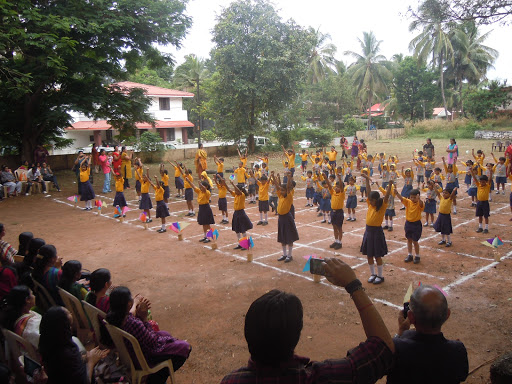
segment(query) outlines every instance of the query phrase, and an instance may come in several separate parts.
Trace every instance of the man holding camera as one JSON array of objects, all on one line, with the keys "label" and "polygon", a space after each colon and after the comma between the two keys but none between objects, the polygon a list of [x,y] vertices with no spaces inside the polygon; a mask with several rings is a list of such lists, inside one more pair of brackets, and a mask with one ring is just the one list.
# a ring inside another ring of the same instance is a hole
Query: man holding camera
[{"label": "man holding camera", "polygon": [[262,296],[252,303],[245,318],[245,336],[251,356],[247,366],[232,372],[222,380],[223,384],[279,383],[284,384],[299,383],[325,383],[332,382],[375,383],[391,367],[394,349],[393,341],[380,315],[365,292],[351,267],[338,259],[328,259],[325,264],[326,277],[331,283],[346,288],[359,312],[367,340],[348,352],[345,358],[340,357],[320,362],[311,361],[307,358],[295,355],[294,350],[299,340],[303,324],[303,313],[301,301],[294,295],[277,290],[273,290]]},{"label": "man holding camera", "polygon": [[[467,378],[469,368],[466,348],[462,342],[454,340],[447,340],[441,331],[442,326],[450,316],[450,311],[445,297],[439,289],[426,285],[422,285],[413,292],[410,299],[410,308],[405,317],[402,310],[398,318],[399,328],[398,333],[393,340],[395,345],[395,360],[392,370],[388,373],[387,384],[406,383],[426,384],[431,383],[444,383],[449,384],[462,382]],[[409,330],[411,324],[415,325],[415,330]]]}]

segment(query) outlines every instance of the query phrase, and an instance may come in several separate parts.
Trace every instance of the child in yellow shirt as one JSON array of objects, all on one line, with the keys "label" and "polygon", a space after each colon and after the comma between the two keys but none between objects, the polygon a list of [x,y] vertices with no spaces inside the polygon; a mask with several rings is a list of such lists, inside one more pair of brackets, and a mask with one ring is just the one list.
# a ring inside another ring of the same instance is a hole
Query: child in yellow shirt
[{"label": "child in yellow shirt", "polygon": [[[395,195],[404,205],[406,210],[405,235],[407,239],[408,255],[404,261],[409,262],[413,261],[416,264],[420,263],[420,253],[419,240],[422,234],[422,228],[421,215],[424,208],[424,204],[420,197],[420,191],[417,189],[413,189],[410,193],[409,198],[403,197],[395,191]],[[415,253],[414,259],[413,260],[412,252],[413,244]]]}]

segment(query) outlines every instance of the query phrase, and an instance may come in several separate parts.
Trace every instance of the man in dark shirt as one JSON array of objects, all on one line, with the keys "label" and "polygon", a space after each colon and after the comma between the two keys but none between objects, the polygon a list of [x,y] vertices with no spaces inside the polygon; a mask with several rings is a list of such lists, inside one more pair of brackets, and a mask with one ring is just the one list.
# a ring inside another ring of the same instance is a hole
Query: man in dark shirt
[{"label": "man in dark shirt", "polygon": [[[399,315],[399,333],[393,340],[396,348],[394,365],[387,378],[387,384],[405,383],[426,384],[436,383],[445,384],[459,383],[467,379],[469,369],[468,364],[467,352],[462,342],[453,340],[447,340],[441,331],[441,327],[451,314],[445,297],[441,291],[433,287],[425,285],[417,288],[411,296],[410,308],[405,319],[402,310]],[[411,324],[415,325],[416,330],[409,330]]]},{"label": "man in dark shirt", "polygon": [[325,265],[326,275],[331,283],[345,288],[352,298],[361,318],[367,340],[348,352],[346,358],[339,358],[318,362],[312,361],[308,358],[295,355],[294,350],[300,338],[303,322],[302,303],[295,295],[276,290],[266,293],[251,304],[245,319],[245,336],[251,356],[248,366],[232,372],[222,380],[222,384],[271,384],[278,383],[282,384],[341,383],[374,383],[391,367],[392,355],[394,347],[391,337],[382,319],[365,292],[351,267],[337,259],[328,259]]}]

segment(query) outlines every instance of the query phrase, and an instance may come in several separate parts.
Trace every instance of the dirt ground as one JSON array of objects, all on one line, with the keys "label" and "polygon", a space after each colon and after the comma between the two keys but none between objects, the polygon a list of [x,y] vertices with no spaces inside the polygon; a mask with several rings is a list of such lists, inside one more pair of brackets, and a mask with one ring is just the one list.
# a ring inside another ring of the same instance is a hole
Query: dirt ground
[{"label": "dirt ground", "polygon": [[[452,249],[436,245],[440,238],[431,228],[424,228],[421,244],[421,261],[420,265],[405,264],[406,246],[403,229],[404,213],[396,202],[395,230],[386,234],[390,254],[385,257],[385,282],[379,286],[366,284],[369,273],[366,261],[359,252],[366,212],[365,203],[358,203],[356,222],[345,222],[343,248],[337,253],[328,248],[332,240],[332,226],[321,224],[315,208],[304,208],[306,203],[303,181],[298,182],[295,201],[296,219],[300,239],[294,246],[294,261],[288,264],[276,261],[282,251],[277,241],[277,218],[270,213],[268,227],[256,226],[250,233],[254,240],[254,262],[247,263],[245,252],[232,250],[237,240],[229,225],[215,225],[220,233],[217,250],[198,242],[203,234],[194,219],[182,217],[187,212],[184,200],[172,197],[169,205],[171,213],[168,223],[179,220],[192,222],[184,231],[184,241],[179,241],[173,231],[161,234],[155,232],[161,224],[155,219],[147,231],[138,220],[139,215],[134,189],[124,191],[130,207],[124,224],[114,219],[111,204],[115,193],[101,194],[102,176],[98,176],[94,185],[97,197],[110,205],[100,214],[82,211],[83,202],[75,207],[66,198],[74,193],[76,186],[69,171],[60,175],[63,192],[50,191],[49,196],[39,194],[8,199],[0,203],[0,221],[6,225],[6,240],[15,245],[20,232],[29,231],[55,245],[64,260],[79,259],[85,269],[108,268],[112,272],[114,285],[127,285],[133,293],[139,293],[151,299],[153,316],[162,329],[190,342],[193,347],[190,359],[175,375],[179,383],[215,383],[232,370],[245,365],[249,357],[243,333],[244,316],[251,302],[264,293],[275,288],[295,293],[304,303],[304,328],[296,352],[316,360],[344,356],[347,350],[366,339],[357,311],[345,291],[325,281],[315,285],[310,274],[302,272],[306,256],[314,254],[330,257],[338,257],[353,266],[392,334],[397,332],[397,315],[409,283],[436,284],[447,292],[452,315],[443,328],[446,337],[463,341],[468,351],[470,371],[485,364],[469,376],[467,383],[488,383],[489,361],[511,349],[512,325],[511,311],[512,297],[512,248],[508,197],[510,183],[505,196],[492,194],[490,234],[476,234],[477,222],[464,186],[460,187],[459,214],[452,216],[454,231]],[[479,243],[498,234],[506,243],[495,251]],[[255,225],[259,219],[256,204],[246,204],[246,211]],[[211,202],[218,223],[221,219],[215,193]],[[232,198],[228,206],[232,214]]]}]

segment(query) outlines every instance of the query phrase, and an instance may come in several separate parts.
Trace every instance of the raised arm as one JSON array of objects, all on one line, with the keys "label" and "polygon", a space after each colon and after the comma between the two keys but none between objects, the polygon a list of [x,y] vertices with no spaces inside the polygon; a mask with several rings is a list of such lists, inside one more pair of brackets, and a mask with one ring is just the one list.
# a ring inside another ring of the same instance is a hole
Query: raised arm
[{"label": "raised arm", "polygon": [[459,188],[455,187],[452,191],[451,195],[450,196],[451,199],[454,199],[456,195],[457,189]]},{"label": "raised arm", "polygon": [[371,190],[370,179],[369,175],[367,175],[363,173],[361,173],[361,177],[365,178],[365,182],[368,196]]},{"label": "raised arm", "polygon": [[392,182],[394,181],[390,181],[386,189],[386,193],[384,197],[384,204],[387,204],[390,196],[391,195],[391,191],[394,183]]}]

